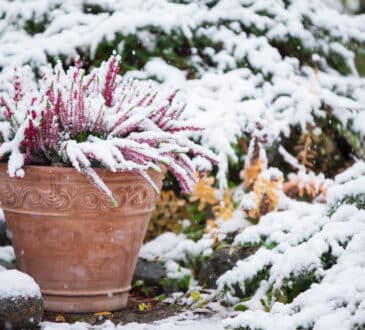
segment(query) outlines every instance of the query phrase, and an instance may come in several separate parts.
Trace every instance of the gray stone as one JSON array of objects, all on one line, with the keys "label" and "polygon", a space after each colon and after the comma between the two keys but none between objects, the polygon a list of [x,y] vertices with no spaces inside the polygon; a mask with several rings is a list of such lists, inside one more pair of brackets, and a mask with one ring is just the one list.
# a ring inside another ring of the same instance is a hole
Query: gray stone
[{"label": "gray stone", "polygon": [[7,271],[0,271],[0,329],[9,330],[31,329],[38,325],[42,319],[44,310],[44,306],[39,287],[30,276],[15,270],[11,270]]},{"label": "gray stone", "polygon": [[216,282],[219,277],[227,271],[233,268],[237,261],[244,259],[254,253],[258,249],[254,247],[248,247],[232,249],[229,245],[224,247],[221,247],[216,250],[207,262],[204,262],[199,272],[198,277],[199,284],[204,287],[212,289],[216,288]]},{"label": "gray stone", "polygon": [[42,298],[36,297],[13,297],[1,298],[0,296],[0,329],[8,330],[27,329],[31,329],[38,325],[42,319],[44,310],[44,307]]},{"label": "gray stone", "polygon": [[140,258],[138,261],[134,275],[134,281],[143,281],[144,285],[158,288],[162,288],[161,283],[162,279],[166,277],[166,271],[164,267],[160,263],[156,262],[150,261]]}]

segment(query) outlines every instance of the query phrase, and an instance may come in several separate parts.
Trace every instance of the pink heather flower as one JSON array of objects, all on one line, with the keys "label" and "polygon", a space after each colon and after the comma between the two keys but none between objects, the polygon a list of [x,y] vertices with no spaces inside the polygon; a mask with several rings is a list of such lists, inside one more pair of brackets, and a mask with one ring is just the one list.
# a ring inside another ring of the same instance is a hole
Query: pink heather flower
[{"label": "pink heather flower", "polygon": [[105,100],[105,104],[108,106],[111,106],[113,101],[113,95],[116,88],[116,78],[120,67],[116,57],[114,56],[113,56],[109,59],[108,64],[108,70],[105,79],[104,88],[103,86],[102,94]]},{"label": "pink heather flower", "polygon": [[13,113],[8,103],[5,99],[4,97],[0,97],[0,107],[3,107],[4,111],[3,112],[3,116],[5,120],[10,120],[11,116],[12,118]]},{"label": "pink heather flower", "polygon": [[[53,162],[65,162],[84,174],[112,200],[111,192],[101,180],[91,166],[103,167],[113,171],[133,171],[138,173],[154,186],[147,172],[149,168],[160,170],[161,163],[174,175],[179,183],[183,193],[190,192],[195,180],[195,168],[190,158],[197,154],[216,164],[216,157],[212,152],[196,144],[177,132],[200,130],[182,118],[185,106],[175,100],[178,94],[177,90],[164,97],[145,82],[123,80],[118,74],[120,57],[113,55],[97,69],[87,75],[82,68],[80,61],[76,59],[75,66],[65,71],[59,63],[53,68],[45,68],[40,86],[26,97],[23,86],[20,82],[21,69],[16,70],[12,95],[0,95],[0,119],[9,122],[11,138],[7,141],[0,141],[0,159],[6,154],[17,152],[23,153],[25,164],[49,164]],[[11,173],[17,173],[23,164],[12,162],[10,156],[8,165]],[[0,130],[0,136],[9,136],[8,132]]]}]

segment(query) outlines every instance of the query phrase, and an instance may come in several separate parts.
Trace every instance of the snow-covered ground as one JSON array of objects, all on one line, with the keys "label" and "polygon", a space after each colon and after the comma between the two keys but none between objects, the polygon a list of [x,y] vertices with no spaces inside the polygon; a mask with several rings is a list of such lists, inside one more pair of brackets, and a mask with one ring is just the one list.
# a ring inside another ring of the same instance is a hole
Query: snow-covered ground
[{"label": "snow-covered ground", "polygon": [[110,320],[101,325],[90,327],[90,325],[85,323],[79,322],[72,325],[52,323],[50,322],[43,322],[41,326],[41,330],[91,330],[89,329],[98,330],[223,330],[222,318],[218,317],[208,318],[198,318],[196,317],[192,318],[187,315],[180,315],[150,324],[130,323],[126,325],[119,325],[115,326]]}]

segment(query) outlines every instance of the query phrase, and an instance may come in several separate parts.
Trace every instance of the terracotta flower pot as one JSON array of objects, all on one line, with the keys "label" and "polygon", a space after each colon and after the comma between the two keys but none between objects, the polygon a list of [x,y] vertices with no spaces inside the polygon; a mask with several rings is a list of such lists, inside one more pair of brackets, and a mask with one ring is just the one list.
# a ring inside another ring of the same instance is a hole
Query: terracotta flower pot
[{"label": "terracotta flower pot", "polygon": [[[0,167],[0,206],[5,212],[6,219],[13,236],[13,242],[19,270],[31,275],[39,283],[45,302],[45,309],[49,311],[66,312],[91,312],[107,310],[111,311],[123,308],[127,303],[128,294],[138,255],[156,199],[156,194],[148,183],[136,173],[114,173],[101,169],[96,171],[111,190],[119,206],[114,208],[109,200],[91,184],[85,176],[68,167],[25,166],[25,177],[21,179],[9,178],[6,172],[6,164],[2,163]],[[150,173],[157,186],[161,187],[164,174]]]}]

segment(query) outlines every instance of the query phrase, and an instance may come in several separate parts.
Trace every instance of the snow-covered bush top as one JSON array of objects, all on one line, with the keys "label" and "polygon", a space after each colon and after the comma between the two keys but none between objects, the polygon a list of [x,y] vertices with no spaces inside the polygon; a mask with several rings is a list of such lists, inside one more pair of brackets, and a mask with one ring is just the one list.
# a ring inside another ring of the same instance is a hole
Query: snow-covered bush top
[{"label": "snow-covered bush top", "polygon": [[340,135],[346,138],[360,157],[363,153],[362,140],[365,135],[364,125],[365,79],[357,77],[354,59],[357,45],[365,43],[365,15],[350,16],[342,14],[318,0],[223,0],[201,1],[137,0],[132,1],[56,0],[45,2],[41,0],[0,2],[0,16],[4,18],[0,23],[0,88],[7,88],[7,81],[12,74],[10,67],[15,64],[26,63],[36,67],[61,57],[66,65],[78,52],[93,65],[105,57],[110,49],[116,49],[129,70],[139,69],[128,73],[142,78],[154,78],[168,86],[176,86],[185,92],[189,100],[188,113],[204,123],[206,130],[196,133],[203,146],[210,147],[219,154],[219,169],[217,180],[221,186],[227,185],[228,160],[238,161],[240,156],[234,147],[238,140],[259,121],[268,135],[269,142],[278,141],[282,135],[290,136],[293,126],[299,126],[304,131],[308,125],[318,125],[317,132],[320,136],[322,127],[329,123],[336,136]]},{"label": "snow-covered bush top", "polygon": [[286,329],[363,329],[365,322],[365,288],[361,280],[365,275],[365,221],[364,200],[358,196],[364,196],[364,178],[365,168],[364,161],[360,161],[335,178],[335,184],[328,190],[328,205],[323,205],[287,200],[286,210],[279,212],[271,212],[260,219],[259,225],[247,228],[235,237],[233,246],[258,246],[257,252],[248,258],[238,261],[235,267],[227,272],[218,279],[218,289],[225,295],[225,299],[232,304],[242,301],[249,310],[223,322],[227,329]]},{"label": "snow-covered bush top", "polygon": [[[316,330],[357,330],[365,328],[365,286],[362,280],[365,276],[365,199],[358,196],[365,196],[365,162],[359,161],[337,176],[328,191],[328,202],[324,204],[303,202],[281,195],[278,209],[261,217],[257,225],[248,225],[241,211],[236,209],[231,220],[219,222],[215,230],[205,234],[201,239],[195,242],[189,239],[183,234],[165,233],[154,240],[147,243],[141,250],[141,257],[168,263],[172,260],[182,265],[181,275],[186,274],[186,267],[194,269],[198,259],[216,265],[221,261],[213,261],[219,250],[230,248],[232,259],[238,250],[245,255],[217,279],[217,291],[213,291],[217,300],[234,306],[235,312],[223,321],[222,328],[240,330],[291,330],[295,329]],[[191,280],[189,290],[196,290],[196,284]],[[205,259],[213,254],[213,258]]]},{"label": "snow-covered bush top", "polygon": [[336,176],[335,179],[336,184],[333,188],[329,190],[328,197],[329,211],[329,215],[333,214],[335,211],[343,205],[354,205],[359,208],[364,209],[365,207],[365,161],[360,160],[351,167],[342,173]]},{"label": "snow-covered bush top", "polygon": [[178,100],[176,91],[164,97],[151,88],[147,82],[129,81],[123,79],[118,75],[120,57],[113,56],[89,74],[85,74],[78,60],[75,66],[64,71],[61,64],[43,68],[42,77],[38,87],[32,84],[31,75],[23,75],[23,70],[15,72],[14,86],[12,95],[4,94],[0,96],[0,159],[8,158],[8,171],[10,176],[24,176],[23,164],[50,164],[56,162],[63,162],[72,166],[89,177],[97,186],[112,198],[111,193],[91,167],[104,167],[112,171],[132,171],[141,175],[157,190],[147,173],[149,168],[160,172],[162,163],[178,180],[183,193],[189,192],[195,179],[195,167],[188,155],[198,155],[214,162],[215,157],[213,153],[197,145],[180,134],[182,131],[199,129],[181,118],[185,104]]}]

